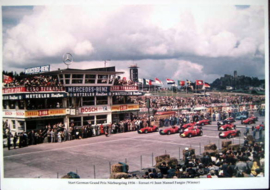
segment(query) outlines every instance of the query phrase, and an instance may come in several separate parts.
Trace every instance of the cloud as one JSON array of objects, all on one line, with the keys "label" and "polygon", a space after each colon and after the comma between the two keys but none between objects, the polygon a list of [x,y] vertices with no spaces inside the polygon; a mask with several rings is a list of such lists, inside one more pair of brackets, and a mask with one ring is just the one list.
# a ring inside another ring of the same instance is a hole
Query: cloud
[{"label": "cloud", "polygon": [[[199,73],[203,77],[215,76],[221,72],[214,71],[210,67],[224,68],[224,63],[230,61],[234,63],[238,60],[243,60],[248,67],[254,63],[254,58],[258,58],[256,62],[262,67],[264,63],[264,8],[259,6],[247,6],[243,7],[233,6],[206,6],[198,7],[176,5],[150,5],[96,6],[38,6],[34,7],[31,14],[27,14],[21,18],[19,22],[12,27],[6,30],[4,34],[5,38],[3,46],[3,60],[4,70],[12,65],[18,68],[23,68],[34,65],[42,65],[46,63],[59,63],[64,53],[71,52],[76,62],[91,61],[101,61],[110,59],[120,63],[134,61],[147,64],[155,63],[159,66],[146,71],[153,76],[158,72],[154,69],[165,69],[172,72],[171,76],[181,75],[180,71],[187,71],[186,77],[193,77],[192,75]],[[263,71],[257,70],[256,76],[263,75]],[[7,20],[10,14],[6,14],[3,18]],[[243,67],[244,73],[249,73]],[[150,67],[144,65],[145,69]],[[231,64],[234,70],[235,65]],[[175,68],[170,70],[169,67]]]}]

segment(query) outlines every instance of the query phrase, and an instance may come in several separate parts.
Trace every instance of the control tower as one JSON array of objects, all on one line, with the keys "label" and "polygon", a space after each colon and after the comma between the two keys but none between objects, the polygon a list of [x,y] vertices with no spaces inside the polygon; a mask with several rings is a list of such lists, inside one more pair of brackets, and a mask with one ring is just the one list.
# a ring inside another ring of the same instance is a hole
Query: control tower
[{"label": "control tower", "polygon": [[132,65],[128,68],[130,68],[130,80],[132,80],[134,82],[138,82],[138,68],[140,67],[137,67],[137,64],[133,64],[135,65]]}]

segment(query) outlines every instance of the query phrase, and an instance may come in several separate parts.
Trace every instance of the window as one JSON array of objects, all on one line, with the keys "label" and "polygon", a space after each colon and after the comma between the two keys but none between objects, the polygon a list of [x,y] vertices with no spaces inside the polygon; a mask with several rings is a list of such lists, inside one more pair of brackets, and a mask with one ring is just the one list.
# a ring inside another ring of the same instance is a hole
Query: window
[{"label": "window", "polygon": [[98,75],[98,84],[106,84],[108,79],[108,75]]},{"label": "window", "polygon": [[15,101],[10,101],[10,109],[15,109]]},{"label": "window", "polygon": [[19,109],[24,109],[24,101],[23,100],[20,100],[18,101]]},{"label": "window", "polygon": [[88,117],[83,117],[83,125],[94,124],[94,116],[90,116]]},{"label": "window", "polygon": [[72,77],[72,84],[82,84],[83,82],[83,74],[73,74]]},{"label": "window", "polygon": [[23,131],[24,129],[24,123],[26,122],[22,121],[18,121],[18,130],[19,130]]},{"label": "window", "polygon": [[74,126],[81,126],[81,117],[76,117],[74,118],[70,118],[70,126],[72,122],[73,124],[74,122]]},{"label": "window", "polygon": [[107,105],[108,103],[108,97],[106,96],[97,96],[96,99],[96,105]]},{"label": "window", "polygon": [[11,120],[12,122],[12,129],[15,129],[16,128],[15,121],[16,120]]},{"label": "window", "polygon": [[102,124],[107,123],[107,115],[100,115],[96,116],[96,124]]},{"label": "window", "polygon": [[84,106],[89,105],[87,106],[91,105],[95,105],[95,98],[93,97],[83,97],[83,105],[81,106]]},{"label": "window", "polygon": [[7,99],[6,101],[5,99],[3,102],[3,109],[7,109],[8,103]]},{"label": "window", "polygon": [[85,84],[94,84],[96,79],[96,75],[86,74],[85,77]]},{"label": "window", "polygon": [[70,84],[70,74],[65,74],[65,84]]},{"label": "window", "polygon": [[115,76],[116,75],[109,75],[109,84],[112,84],[114,80]]}]

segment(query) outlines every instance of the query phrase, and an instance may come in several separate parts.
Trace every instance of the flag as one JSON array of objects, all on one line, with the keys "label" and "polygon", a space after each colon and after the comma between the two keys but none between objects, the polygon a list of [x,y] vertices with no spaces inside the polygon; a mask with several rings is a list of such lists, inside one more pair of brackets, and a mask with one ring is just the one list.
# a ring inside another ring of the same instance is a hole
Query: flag
[{"label": "flag", "polygon": [[166,79],[168,85],[169,84],[175,84],[175,81],[171,79]]},{"label": "flag", "polygon": [[139,83],[143,83],[143,79],[139,78],[138,81]]},{"label": "flag", "polygon": [[[153,80],[149,79],[142,78],[144,79],[142,79],[143,83],[142,81],[143,85],[152,85]],[[139,80],[140,82],[140,79]]]},{"label": "flag", "polygon": [[180,86],[185,86],[185,81],[180,81]]},{"label": "flag", "polygon": [[205,82],[204,84],[204,88],[210,88],[211,87],[210,84]]},{"label": "flag", "polygon": [[162,81],[161,81],[157,78],[155,78],[155,83],[158,84],[163,84]]},{"label": "flag", "polygon": [[11,76],[5,75],[4,76],[4,83],[8,84],[9,83],[13,82],[13,78]]},{"label": "flag", "polygon": [[146,85],[152,85],[153,80],[149,79],[145,79],[146,83]]},{"label": "flag", "polygon": [[196,80],[196,85],[198,86],[199,85],[203,85],[203,80]]}]

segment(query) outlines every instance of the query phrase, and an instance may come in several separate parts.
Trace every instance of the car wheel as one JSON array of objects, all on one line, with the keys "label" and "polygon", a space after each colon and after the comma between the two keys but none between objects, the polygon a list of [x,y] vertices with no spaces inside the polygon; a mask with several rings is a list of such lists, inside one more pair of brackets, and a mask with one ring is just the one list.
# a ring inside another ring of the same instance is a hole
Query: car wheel
[{"label": "car wheel", "polygon": [[248,124],[252,124],[251,120]]},{"label": "car wheel", "polygon": [[232,138],[231,133],[228,137],[229,139]]},{"label": "car wheel", "polygon": [[199,135],[202,136],[203,134],[202,130]]},{"label": "car wheel", "polygon": [[156,127],[155,132],[158,132],[158,128],[157,129]]},{"label": "car wheel", "polygon": [[202,123],[201,126],[204,126],[204,123]]},{"label": "car wheel", "polygon": [[228,131],[228,128],[226,128],[225,131]]},{"label": "car wheel", "polygon": [[149,133],[147,132],[149,131],[145,130],[145,134]]},{"label": "car wheel", "polygon": [[169,135],[172,133],[169,131],[166,133]]},{"label": "car wheel", "polygon": [[189,134],[188,137],[191,138],[192,136],[192,134]]},{"label": "car wheel", "polygon": [[241,132],[239,130],[237,133],[238,138],[240,136]]},{"label": "car wheel", "polygon": [[211,121],[209,121],[209,125],[211,125]]}]

